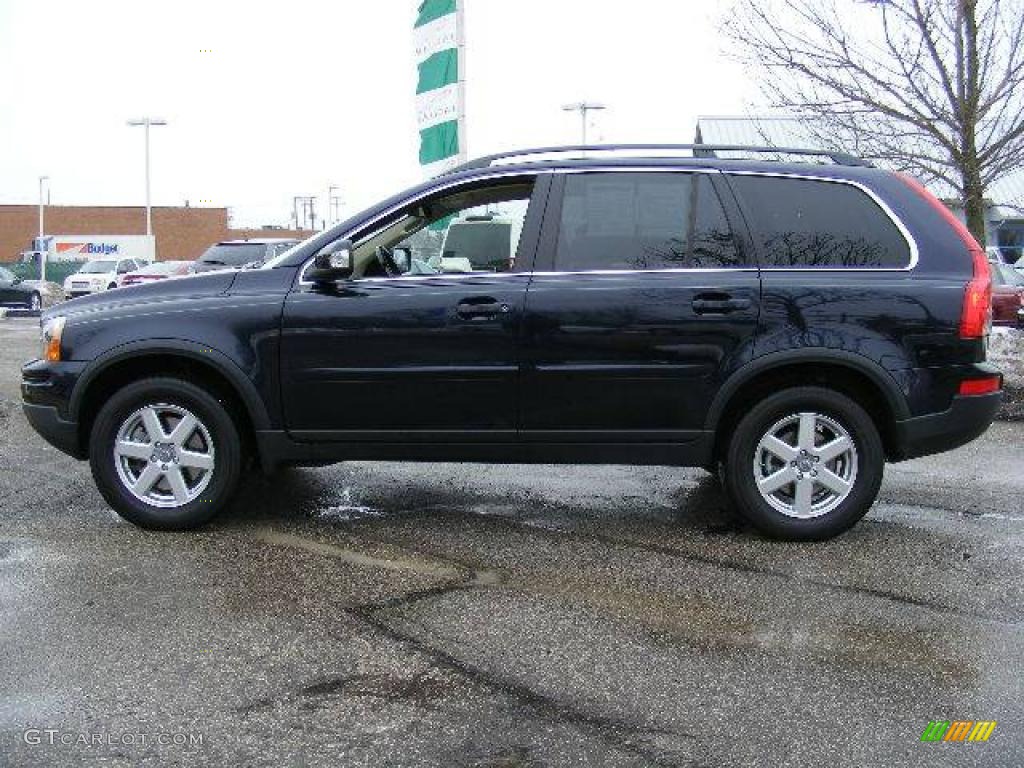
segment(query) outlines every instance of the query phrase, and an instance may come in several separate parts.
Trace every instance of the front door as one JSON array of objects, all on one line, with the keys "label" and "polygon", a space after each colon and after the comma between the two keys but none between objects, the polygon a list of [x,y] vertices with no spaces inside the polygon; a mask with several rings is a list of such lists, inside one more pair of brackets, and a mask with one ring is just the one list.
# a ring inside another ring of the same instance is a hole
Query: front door
[{"label": "front door", "polygon": [[546,177],[522,176],[448,189],[410,204],[355,240],[353,278],[328,287],[302,284],[288,296],[284,310],[281,359],[285,417],[290,434],[299,441],[362,442],[514,442],[517,423],[520,332],[529,273],[548,184]]},{"label": "front door", "polygon": [[736,232],[741,229],[721,200],[730,200],[712,172],[657,171],[569,173],[555,185],[537,260],[537,272],[528,292],[524,334],[522,438],[537,443],[687,443],[699,438],[708,408],[725,372],[750,355],[760,304],[760,276]]}]

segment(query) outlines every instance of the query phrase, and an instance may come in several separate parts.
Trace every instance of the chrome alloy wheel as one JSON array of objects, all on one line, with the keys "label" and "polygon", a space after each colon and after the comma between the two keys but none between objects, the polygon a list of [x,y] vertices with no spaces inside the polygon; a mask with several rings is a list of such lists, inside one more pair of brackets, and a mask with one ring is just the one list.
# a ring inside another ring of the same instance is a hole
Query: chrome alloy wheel
[{"label": "chrome alloy wheel", "polygon": [[41,299],[39,294],[33,293],[30,298],[29,309],[32,311],[39,311],[41,308]]},{"label": "chrome alloy wheel", "polygon": [[811,412],[800,412],[786,417],[775,423],[760,440],[755,451],[753,469],[756,485],[763,499],[775,509],[788,516],[803,519],[818,517],[832,511],[848,497],[854,486],[857,477],[858,459],[854,441],[843,426],[830,417]]},{"label": "chrome alloy wheel", "polygon": [[194,500],[209,486],[215,467],[214,445],[207,427],[193,414],[180,406],[160,403],[144,406],[130,415],[123,423],[118,431],[113,449],[115,465],[122,484],[134,497],[148,505],[161,508],[178,508]]}]

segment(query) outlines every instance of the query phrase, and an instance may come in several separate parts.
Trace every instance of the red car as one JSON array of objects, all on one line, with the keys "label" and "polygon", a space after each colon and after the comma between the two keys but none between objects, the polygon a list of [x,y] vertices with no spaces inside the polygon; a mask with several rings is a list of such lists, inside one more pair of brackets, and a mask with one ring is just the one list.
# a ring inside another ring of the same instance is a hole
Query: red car
[{"label": "red car", "polygon": [[121,285],[123,287],[148,283],[159,280],[178,277],[186,277],[189,273],[189,269],[193,262],[189,261],[166,261],[153,263],[126,275],[123,279]]},{"label": "red car", "polygon": [[993,324],[1005,326],[1024,326],[1024,276],[1010,265],[996,262],[990,262],[993,290],[992,298],[993,316]]}]

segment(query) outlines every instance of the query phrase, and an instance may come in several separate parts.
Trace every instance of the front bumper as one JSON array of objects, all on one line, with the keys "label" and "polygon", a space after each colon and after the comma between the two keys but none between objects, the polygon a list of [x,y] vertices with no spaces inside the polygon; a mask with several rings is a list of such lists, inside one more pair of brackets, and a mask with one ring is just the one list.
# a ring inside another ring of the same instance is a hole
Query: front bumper
[{"label": "front bumper", "polygon": [[1002,399],[1002,391],[990,394],[954,397],[950,408],[943,412],[895,422],[894,447],[891,460],[900,461],[951,450],[970,442],[985,432],[994,420]]},{"label": "front bumper", "polygon": [[51,445],[63,452],[77,459],[82,459],[86,458],[80,444],[78,426],[77,422],[67,421],[61,418],[57,408],[53,406],[23,403],[23,411],[31,426]]},{"label": "front bumper", "polygon": [[69,404],[74,387],[86,363],[68,361],[55,363],[35,359],[22,367],[21,393],[24,413],[31,426],[49,443],[63,452],[79,459],[86,458],[80,442],[78,424],[69,411]]},{"label": "front bumper", "polygon": [[100,288],[94,289],[79,289],[69,290],[65,289],[65,298],[68,300],[103,292],[106,289]]}]

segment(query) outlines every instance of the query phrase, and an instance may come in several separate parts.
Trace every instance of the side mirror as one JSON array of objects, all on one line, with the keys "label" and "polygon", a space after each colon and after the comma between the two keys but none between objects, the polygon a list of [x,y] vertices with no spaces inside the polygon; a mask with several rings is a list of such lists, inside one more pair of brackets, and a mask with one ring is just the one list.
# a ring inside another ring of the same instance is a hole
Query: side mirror
[{"label": "side mirror", "polygon": [[314,258],[313,264],[307,273],[307,278],[314,282],[334,282],[347,279],[353,274],[352,243],[348,240],[341,240],[332,243],[324,247]]},{"label": "side mirror", "polygon": [[403,273],[409,272],[412,267],[412,249],[407,247],[395,247],[392,252],[393,257],[396,264]]},{"label": "side mirror", "polygon": [[20,284],[23,280],[23,278],[19,276],[15,275],[12,282],[12,285],[16,285]]}]

